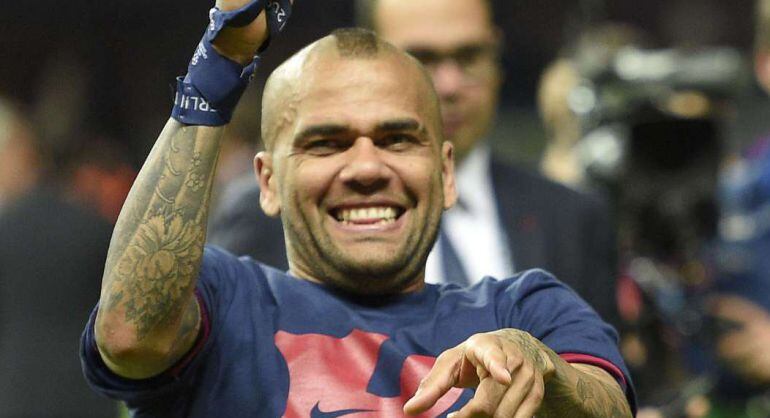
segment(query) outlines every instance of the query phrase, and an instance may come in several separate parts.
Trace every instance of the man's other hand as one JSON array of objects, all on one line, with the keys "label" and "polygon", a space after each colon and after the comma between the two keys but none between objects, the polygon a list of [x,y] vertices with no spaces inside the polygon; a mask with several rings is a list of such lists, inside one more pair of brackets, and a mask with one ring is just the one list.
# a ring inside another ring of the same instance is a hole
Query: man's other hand
[{"label": "man's other hand", "polygon": [[[222,55],[232,60],[241,64],[246,65],[251,62],[256,52],[268,38],[269,34],[265,12],[263,11],[255,20],[246,26],[237,28],[231,27],[223,28],[219,35],[213,43],[214,48]],[[223,11],[231,11],[242,7],[250,3],[255,0],[216,0],[216,7]]]},{"label": "man's other hand", "polygon": [[452,387],[476,387],[476,392],[472,400],[451,417],[502,416],[520,418],[531,418],[541,405],[545,392],[545,383],[554,371],[554,365],[549,356],[542,348],[542,344],[526,332],[513,329],[507,329],[488,333],[474,335],[461,344],[441,354],[428,375],[421,383],[416,394],[405,404],[404,411],[411,415],[418,414],[429,408]]}]

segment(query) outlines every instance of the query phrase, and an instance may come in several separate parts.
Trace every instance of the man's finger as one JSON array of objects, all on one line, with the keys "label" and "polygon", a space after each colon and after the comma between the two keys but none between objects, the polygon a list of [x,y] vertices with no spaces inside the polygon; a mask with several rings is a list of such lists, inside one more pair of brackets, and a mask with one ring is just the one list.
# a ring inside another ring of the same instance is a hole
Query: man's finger
[{"label": "man's finger", "polygon": [[511,375],[524,363],[524,359],[518,348],[510,344],[503,344],[502,349],[505,354],[506,358],[506,369]]},{"label": "man's finger", "polygon": [[535,415],[543,401],[545,393],[544,383],[541,375],[537,378],[519,406],[513,418],[531,418]]},{"label": "man's finger", "polygon": [[415,415],[423,412],[431,408],[437,400],[457,384],[458,376],[463,358],[461,349],[456,348],[447,351],[440,355],[430,371],[420,384],[417,391],[412,398],[407,401],[403,409],[406,414],[411,415]]},{"label": "man's finger", "polygon": [[524,365],[517,370],[513,376],[513,380],[500,403],[499,408],[497,412],[500,416],[511,417],[519,410],[522,403],[525,398],[531,391],[537,380],[543,381],[532,365]]},{"label": "man's finger", "polygon": [[[508,369],[508,357],[504,349],[504,346],[496,336],[484,335],[485,336],[471,337],[466,344],[465,358],[477,367],[482,366],[493,377],[500,383],[508,386],[511,382],[511,373]],[[478,378],[483,378],[480,374]]]},{"label": "man's finger", "polygon": [[501,401],[506,394],[509,386],[501,384],[491,377],[488,377],[480,382],[476,390],[474,397],[464,406],[458,411],[448,416],[452,418],[470,418],[482,416],[492,417],[498,409]]}]

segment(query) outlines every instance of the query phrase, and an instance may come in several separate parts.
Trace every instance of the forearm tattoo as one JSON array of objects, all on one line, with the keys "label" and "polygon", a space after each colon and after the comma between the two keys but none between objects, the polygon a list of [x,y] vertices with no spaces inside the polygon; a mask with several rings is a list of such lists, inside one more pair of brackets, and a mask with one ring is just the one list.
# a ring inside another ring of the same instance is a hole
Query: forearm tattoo
[{"label": "forearm tattoo", "polygon": [[518,330],[506,329],[500,331],[499,335],[503,338],[507,339],[516,344],[522,354],[533,363],[533,364],[541,373],[545,373],[547,367],[545,358],[543,357],[545,352],[544,350],[545,346],[538,340],[527,333]]},{"label": "forearm tattoo", "polygon": [[[126,323],[134,326],[137,339],[142,340],[155,329],[181,321],[179,332],[188,334],[194,331],[190,325],[197,322],[197,309],[191,308],[191,295],[200,266],[205,235],[205,226],[218,150],[218,142],[221,129],[182,126],[171,120],[164,130],[146,162],[126,202],[114,232],[107,261],[100,308],[106,312],[122,314]],[[190,335],[179,335],[183,339]]]},{"label": "forearm tattoo", "polygon": [[555,367],[550,376],[544,376],[547,380],[545,399],[537,415],[538,418],[631,418],[631,413],[626,398],[619,386],[608,381],[608,376],[601,371],[589,368],[582,368],[578,370],[563,361],[551,350],[540,341],[528,334],[518,330],[502,330],[498,335],[515,343],[523,355],[542,373],[546,373],[547,365],[546,359],[550,358]]},{"label": "forearm tattoo", "polygon": [[546,388],[546,396],[541,409],[538,413],[538,418],[556,417],[569,418],[599,417],[604,418],[628,418],[632,417],[628,402],[619,385],[608,382],[607,376],[602,371],[586,369],[576,370],[569,365],[562,365],[563,369],[569,366],[569,370],[557,370],[557,374],[568,377],[563,381]]}]

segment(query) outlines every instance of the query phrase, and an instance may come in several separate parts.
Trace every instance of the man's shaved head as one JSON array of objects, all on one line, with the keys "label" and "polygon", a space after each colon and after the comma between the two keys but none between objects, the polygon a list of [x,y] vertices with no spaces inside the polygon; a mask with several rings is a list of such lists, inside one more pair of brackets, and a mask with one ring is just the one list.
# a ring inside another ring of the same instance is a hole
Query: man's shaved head
[{"label": "man's shaved head", "polygon": [[[429,76],[417,60],[365,29],[342,29],[304,48],[279,67],[267,80],[263,101],[263,138],[266,150],[256,156],[255,167],[260,183],[260,206],[270,216],[280,215],[284,228],[290,269],[299,277],[306,277],[358,294],[380,294],[397,293],[422,281],[425,260],[435,239],[442,210],[454,204],[453,147],[443,140],[439,103]],[[365,223],[345,218],[352,210],[383,211],[384,222]]]},{"label": "man's shaved head", "polygon": [[411,77],[405,79],[403,83],[420,83],[425,90],[430,112],[435,112],[436,123],[440,123],[438,102],[429,76],[415,59],[380,38],[370,30],[358,28],[337,29],[329,35],[307,46],[279,66],[269,77],[264,90],[262,110],[262,138],[267,150],[271,150],[281,132],[295,120],[298,102],[301,98],[302,90],[306,83],[313,79],[316,68],[331,65],[340,60],[387,60],[409,69]]}]

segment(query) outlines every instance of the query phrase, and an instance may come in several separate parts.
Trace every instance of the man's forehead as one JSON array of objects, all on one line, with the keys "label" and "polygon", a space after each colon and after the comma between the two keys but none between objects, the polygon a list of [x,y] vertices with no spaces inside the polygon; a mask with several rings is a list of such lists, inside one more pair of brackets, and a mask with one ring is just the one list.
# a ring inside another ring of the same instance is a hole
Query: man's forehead
[{"label": "man's forehead", "polygon": [[419,47],[450,48],[463,44],[485,41],[489,41],[495,31],[488,6],[485,0],[422,0],[418,2],[407,0],[377,0],[373,20],[380,36],[397,46],[403,48]]},{"label": "man's forehead", "polygon": [[347,59],[333,53],[326,53],[309,58],[306,62],[301,75],[298,80],[304,90],[311,90],[317,87],[324,88],[329,85],[357,84],[363,81],[378,80],[386,81],[396,79],[403,80],[404,84],[416,84],[417,81],[410,78],[418,73],[416,63],[408,62],[405,57],[394,54],[382,54],[376,57],[367,59]]},{"label": "man's forehead", "polygon": [[322,79],[309,85],[299,97],[296,116],[298,125],[332,124],[349,126],[353,129],[367,130],[388,120],[415,120],[423,125],[431,108],[425,98],[427,91],[411,78],[400,78],[395,74],[366,72],[344,76],[342,72],[332,77]]},{"label": "man's forehead", "polygon": [[374,49],[364,35],[363,43],[355,39],[346,43],[332,36],[323,39],[307,47],[279,67],[269,79],[265,89],[263,111],[263,134],[266,144],[272,144],[282,132],[290,135],[297,132],[301,124],[314,123],[354,124],[360,126],[371,125],[385,119],[413,118],[434,132],[439,119],[438,103],[430,78],[417,61],[406,53],[380,41]]}]

